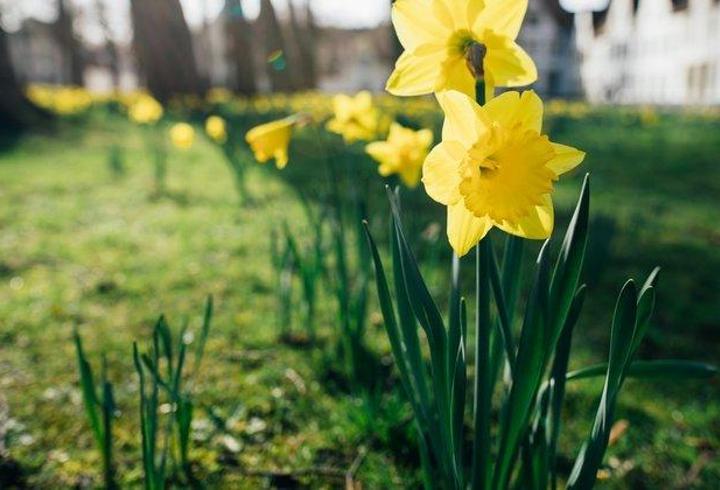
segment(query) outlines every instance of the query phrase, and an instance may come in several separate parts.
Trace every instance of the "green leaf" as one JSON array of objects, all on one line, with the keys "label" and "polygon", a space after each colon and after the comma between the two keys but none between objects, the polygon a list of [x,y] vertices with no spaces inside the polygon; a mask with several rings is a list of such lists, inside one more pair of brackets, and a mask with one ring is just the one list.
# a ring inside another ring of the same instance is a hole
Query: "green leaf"
[{"label": "green leaf", "polygon": [[[551,372],[550,382],[551,390],[549,397],[549,409],[547,415],[544,419],[546,435],[548,439],[547,447],[548,453],[548,464],[550,468],[549,476],[552,488],[556,488],[556,470],[555,466],[557,442],[560,432],[561,414],[565,391],[565,385],[571,347],[573,331],[580,315],[586,294],[586,288],[583,284],[576,294],[571,307],[555,351],[555,355]],[[547,486],[545,481],[543,488]]]},{"label": "green leaf", "polygon": [[618,298],[612,324],[609,359],[603,392],[596,414],[595,421],[590,435],[579,451],[567,484],[568,490],[584,490],[592,488],[596,479],[596,475],[606,450],[613,420],[618,391],[621,386],[629,359],[637,318],[637,303],[638,299],[637,290],[634,282],[630,279],[624,286]]},{"label": "green leaf", "polygon": [[[647,361],[635,361],[631,363],[625,374],[629,377],[644,379],[706,379],[714,377],[718,375],[718,367],[710,364],[686,360],[651,360]],[[607,372],[607,363],[590,366],[567,373],[566,381],[577,381],[602,376]]]},{"label": "green leaf", "polygon": [[100,404],[98,400],[94,378],[91,367],[84,353],[80,336],[76,328],[74,331],[74,337],[80,377],[80,386],[86,414],[95,440],[98,448],[102,448],[104,443],[104,434],[98,411]]},{"label": "green leaf", "polygon": [[547,341],[551,345],[546,354],[551,353],[565,324],[579,284],[586,248],[588,231],[590,196],[590,189],[589,174],[586,174],[576,208],[567,229],[553,273],[550,288],[550,309],[551,315]]},{"label": "green leaf", "polygon": [[214,303],[213,296],[209,295],[206,301],[202,324],[195,351],[193,370],[193,375],[197,373],[201,364],[211,325],[213,316]]},{"label": "green leaf", "polygon": [[532,404],[538,391],[544,370],[545,360],[548,356],[548,305],[549,273],[548,254],[549,242],[545,242],[536,261],[536,274],[530,295],[519,342],[515,373],[511,390],[505,403],[500,433],[500,442],[493,480],[493,488],[498,490],[507,488],[521,438],[527,429]]},{"label": "green leaf", "polygon": [[421,434],[427,434],[429,430],[429,400],[423,401],[418,391],[417,383],[414,377],[423,374],[415,372],[413,364],[409,359],[408,351],[403,339],[403,335],[399,328],[382,261],[371,233],[366,222],[364,222],[366,235],[375,269],[375,275],[380,307],[383,315],[385,328],[388,335],[396,365],[400,373],[401,382],[414,410]]},{"label": "green leaf", "polygon": [[[515,362],[515,343],[513,338],[512,329],[511,318],[505,298],[505,293],[502,285],[500,272],[496,257],[491,245],[489,245],[490,264],[489,271],[496,306],[498,311],[500,331],[502,338],[505,352],[512,372]],[[489,240],[489,234],[483,240]]]}]

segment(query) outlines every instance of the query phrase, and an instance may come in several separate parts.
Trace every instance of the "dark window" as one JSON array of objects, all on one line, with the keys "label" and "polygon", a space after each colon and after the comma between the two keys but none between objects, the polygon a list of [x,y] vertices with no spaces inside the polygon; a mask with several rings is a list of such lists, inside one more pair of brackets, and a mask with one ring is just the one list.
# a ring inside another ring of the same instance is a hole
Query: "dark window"
[{"label": "dark window", "polygon": [[686,10],[688,6],[689,2],[689,0],[671,0],[673,9],[673,11],[679,11]]},{"label": "dark window", "polygon": [[552,97],[553,96],[557,96],[561,94],[561,76],[559,72],[555,71],[550,71],[548,78],[548,95]]}]

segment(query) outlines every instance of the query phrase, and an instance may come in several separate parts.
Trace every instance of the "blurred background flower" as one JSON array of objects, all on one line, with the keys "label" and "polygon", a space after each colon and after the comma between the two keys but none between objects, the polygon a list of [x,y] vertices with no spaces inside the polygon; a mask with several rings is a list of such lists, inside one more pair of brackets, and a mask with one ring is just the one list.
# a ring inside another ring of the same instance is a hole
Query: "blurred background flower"
[{"label": "blurred background flower", "polygon": [[171,141],[174,146],[179,149],[186,150],[192,147],[195,137],[195,130],[190,124],[184,123],[176,123],[171,127],[169,132]]}]

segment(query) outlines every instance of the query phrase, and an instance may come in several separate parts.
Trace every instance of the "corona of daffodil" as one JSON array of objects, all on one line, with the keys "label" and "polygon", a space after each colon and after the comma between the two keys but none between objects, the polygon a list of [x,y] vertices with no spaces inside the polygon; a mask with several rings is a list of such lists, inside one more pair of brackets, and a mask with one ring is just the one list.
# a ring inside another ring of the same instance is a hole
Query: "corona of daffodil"
[{"label": "corona of daffodil", "polygon": [[334,117],[327,123],[327,130],[342,135],[346,143],[351,143],[363,140],[367,141],[376,138],[381,131],[382,119],[379,111],[373,104],[372,95],[367,91],[362,91],[351,97],[342,93],[333,98]]},{"label": "corona of daffodil", "polygon": [[139,124],[155,124],[163,115],[163,106],[155,99],[151,96],[145,94],[138,97],[129,108],[128,113],[131,120]]},{"label": "corona of daffodil", "polygon": [[437,97],[446,116],[442,133],[442,142],[431,151],[424,163],[422,180],[430,197],[447,206],[447,231],[450,244],[458,255],[465,255],[494,225],[510,234],[533,239],[546,239],[552,231],[554,219],[551,195],[554,183],[560,175],[576,167],[584,158],[585,154],[575,148],[551,142],[541,131],[543,108],[542,100],[532,91],[504,93],[482,107],[466,95],[456,91],[440,92]]},{"label": "corona of daffodil", "polygon": [[190,124],[184,123],[177,123],[170,128],[170,138],[173,145],[179,149],[186,150],[192,147],[195,136],[194,128]]},{"label": "corona of daffodil", "polygon": [[404,127],[397,123],[392,123],[386,141],[377,141],[366,145],[366,152],[379,163],[378,172],[384,177],[395,174],[399,176],[405,185],[409,187],[415,187],[420,179],[422,166],[433,140],[433,134],[428,128],[417,131]]},{"label": "corona of daffodil", "polygon": [[211,139],[217,143],[222,144],[226,142],[227,138],[227,127],[226,123],[224,119],[218,116],[211,116],[206,119],[205,128],[206,132]]},{"label": "corona of daffodil", "polygon": [[387,83],[387,90],[397,96],[412,96],[447,90],[457,90],[474,97],[476,78],[484,78],[487,94],[491,95],[495,87],[516,87],[528,85],[537,79],[537,70],[531,58],[515,41],[527,8],[528,0],[396,0],[392,8],[392,20],[399,39],[405,50],[397,61],[396,66]]},{"label": "corona of daffodil", "polygon": [[287,165],[289,157],[288,150],[293,128],[297,123],[297,117],[292,116],[286,118],[257,126],[251,129],[246,135],[246,140],[250,146],[257,161],[261,163],[265,163],[271,159],[275,158],[275,164],[278,169],[282,169]]}]

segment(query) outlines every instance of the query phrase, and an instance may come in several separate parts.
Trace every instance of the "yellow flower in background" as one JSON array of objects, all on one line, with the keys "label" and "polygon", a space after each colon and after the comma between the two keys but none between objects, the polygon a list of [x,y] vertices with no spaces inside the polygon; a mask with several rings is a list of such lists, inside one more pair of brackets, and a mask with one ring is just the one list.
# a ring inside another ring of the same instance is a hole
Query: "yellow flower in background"
[{"label": "yellow flower in background", "polygon": [[207,91],[206,97],[206,101],[211,104],[221,104],[229,102],[233,99],[233,95],[231,91],[225,88],[221,87],[215,87]]},{"label": "yellow flower in background", "polygon": [[138,97],[129,108],[128,113],[131,120],[139,124],[153,124],[162,118],[164,110],[161,104],[156,99],[149,95],[143,94]]},{"label": "yellow flower in background", "polygon": [[28,87],[26,94],[31,101],[37,105],[53,112],[61,116],[65,116],[78,114],[90,108],[94,101],[92,94],[82,87],[70,86],[60,86],[32,85]]},{"label": "yellow flower in background", "polygon": [[458,90],[470,96],[475,97],[475,76],[471,71],[467,57],[481,58],[487,94],[491,96],[495,87],[516,87],[528,85],[537,79],[537,70],[531,58],[515,41],[527,8],[528,0],[396,0],[392,8],[392,21],[399,39],[405,50],[397,61],[396,66],[387,83],[387,90],[394,95],[411,96],[426,94],[443,90]]},{"label": "yellow flower in background", "polygon": [[251,129],[246,135],[246,140],[250,146],[257,161],[261,163],[265,163],[274,157],[277,169],[283,169],[288,164],[288,150],[293,128],[297,123],[297,117],[292,116],[286,118],[257,126]]},{"label": "yellow flower in background", "polygon": [[195,130],[190,124],[184,123],[177,123],[170,128],[170,138],[173,145],[179,149],[186,150],[192,147],[195,136]]},{"label": "yellow flower in background", "polygon": [[384,177],[397,173],[407,187],[415,187],[420,179],[422,166],[433,140],[432,130],[426,129],[415,131],[394,122],[390,128],[388,137],[386,141],[379,141],[371,143],[366,146],[366,152],[379,163],[378,172]]},{"label": "yellow flower in background", "polygon": [[205,128],[206,132],[211,139],[216,142],[222,144],[226,142],[227,138],[227,128],[226,121],[222,118],[218,116],[211,116],[206,119]]},{"label": "yellow flower in background", "polygon": [[367,91],[361,91],[353,97],[342,94],[333,97],[333,108],[334,116],[327,124],[327,130],[342,135],[346,143],[351,143],[361,140],[371,140],[377,137],[381,132],[382,121],[379,110],[373,106],[372,95]]},{"label": "yellow flower in background", "polygon": [[450,244],[458,255],[465,255],[494,225],[510,234],[533,239],[546,239],[553,229],[554,217],[551,196],[553,185],[560,175],[576,167],[584,158],[585,154],[574,148],[551,142],[541,131],[543,112],[542,100],[532,91],[503,93],[482,107],[466,95],[456,91],[440,92],[437,97],[446,116],[442,133],[442,142],[431,151],[424,163],[422,180],[430,197],[448,207],[447,231]]}]

